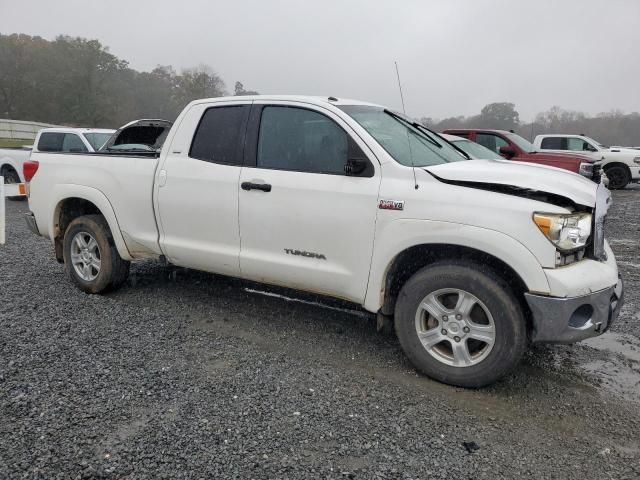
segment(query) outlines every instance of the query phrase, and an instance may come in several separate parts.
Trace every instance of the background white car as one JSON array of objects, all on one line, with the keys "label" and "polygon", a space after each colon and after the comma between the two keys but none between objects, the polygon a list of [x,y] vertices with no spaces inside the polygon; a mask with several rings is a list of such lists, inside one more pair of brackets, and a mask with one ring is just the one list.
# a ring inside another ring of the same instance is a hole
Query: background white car
[{"label": "background white car", "polygon": [[4,177],[4,183],[9,184],[25,182],[23,171],[23,163],[30,158],[32,152],[44,152],[89,153],[98,151],[116,131],[112,129],[76,128],[58,127],[60,128],[47,128],[39,131],[32,145],[26,140],[27,144],[21,147],[9,148],[0,148],[0,176]]},{"label": "background white car", "polygon": [[606,147],[590,137],[582,135],[554,134],[546,134],[535,137],[534,145],[538,150],[591,152],[596,159],[602,159],[603,168],[609,180],[609,189],[623,189],[628,183],[640,181],[640,151],[632,148],[614,147]]}]

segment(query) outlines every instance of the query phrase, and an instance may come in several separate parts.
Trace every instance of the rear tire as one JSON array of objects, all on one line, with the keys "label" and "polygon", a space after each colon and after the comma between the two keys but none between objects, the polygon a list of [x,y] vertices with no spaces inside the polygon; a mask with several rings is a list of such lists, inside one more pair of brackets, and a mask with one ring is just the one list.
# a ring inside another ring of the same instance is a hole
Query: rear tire
[{"label": "rear tire", "polygon": [[428,376],[442,382],[455,386],[477,388],[491,384],[516,367],[528,347],[526,323],[521,307],[506,283],[491,270],[473,262],[460,260],[434,263],[420,270],[410,278],[400,291],[395,307],[395,328],[402,348],[415,367]]},{"label": "rear tire", "polygon": [[[2,176],[4,177],[4,184],[17,184],[22,182],[17,172],[13,168],[9,167],[5,167],[2,172]],[[12,201],[22,201],[26,199],[26,196],[11,196],[6,198]]]},{"label": "rear tire", "polygon": [[103,215],[87,215],[79,217],[72,221],[65,232],[63,250],[65,269],[71,281],[82,291],[93,294],[100,293],[119,288],[126,280],[129,272],[130,262],[123,260],[118,252],[108,225]]},{"label": "rear tire", "polygon": [[623,189],[627,186],[631,179],[628,170],[624,167],[620,165],[615,165],[604,169],[606,175],[609,180],[609,184],[608,188],[612,190]]}]

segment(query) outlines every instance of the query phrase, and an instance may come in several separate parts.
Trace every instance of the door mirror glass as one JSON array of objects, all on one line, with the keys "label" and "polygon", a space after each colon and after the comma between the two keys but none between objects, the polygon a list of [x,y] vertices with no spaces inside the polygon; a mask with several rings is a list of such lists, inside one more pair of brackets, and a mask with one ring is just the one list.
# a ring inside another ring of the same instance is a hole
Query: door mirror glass
[{"label": "door mirror glass", "polygon": [[349,159],[345,165],[344,170],[346,175],[352,176],[356,176],[362,174],[366,169],[368,165],[368,161],[365,159]]},{"label": "door mirror glass", "polygon": [[502,155],[507,158],[511,158],[515,156],[516,155],[516,151],[515,150],[512,146],[508,145],[504,145],[499,148],[499,152],[501,156]]}]

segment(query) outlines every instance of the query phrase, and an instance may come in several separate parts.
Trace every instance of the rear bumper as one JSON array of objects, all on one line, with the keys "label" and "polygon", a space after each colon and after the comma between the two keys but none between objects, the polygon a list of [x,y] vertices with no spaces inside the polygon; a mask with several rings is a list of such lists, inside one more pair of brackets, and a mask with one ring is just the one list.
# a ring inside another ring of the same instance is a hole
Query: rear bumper
[{"label": "rear bumper", "polygon": [[32,212],[28,212],[24,217],[27,225],[30,231],[35,234],[40,236],[41,235],[38,229],[34,214]]},{"label": "rear bumper", "polygon": [[560,298],[525,293],[525,297],[532,313],[533,322],[532,342],[537,343],[573,343],[602,334],[608,329],[618,316],[624,300],[624,289],[622,280],[619,276],[617,284],[600,291],[581,296]]}]

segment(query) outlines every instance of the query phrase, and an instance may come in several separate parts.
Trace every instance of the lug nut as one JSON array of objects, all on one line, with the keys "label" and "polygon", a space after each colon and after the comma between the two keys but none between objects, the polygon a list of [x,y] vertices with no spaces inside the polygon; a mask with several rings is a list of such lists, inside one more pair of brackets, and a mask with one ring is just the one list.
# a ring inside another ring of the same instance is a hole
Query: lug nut
[{"label": "lug nut", "polygon": [[460,337],[456,336],[455,335],[454,339],[457,343],[458,342],[461,340]]},{"label": "lug nut", "polygon": [[442,329],[441,331],[442,335],[447,335],[447,331],[446,329]]},{"label": "lug nut", "polygon": [[469,327],[464,327],[463,330],[466,334],[467,333],[470,331]]},{"label": "lug nut", "polygon": [[462,315],[458,314],[457,313],[456,318],[457,320],[461,320],[462,319]]},{"label": "lug nut", "polygon": [[446,315],[445,314],[442,318],[444,322],[448,321],[448,316]]}]

